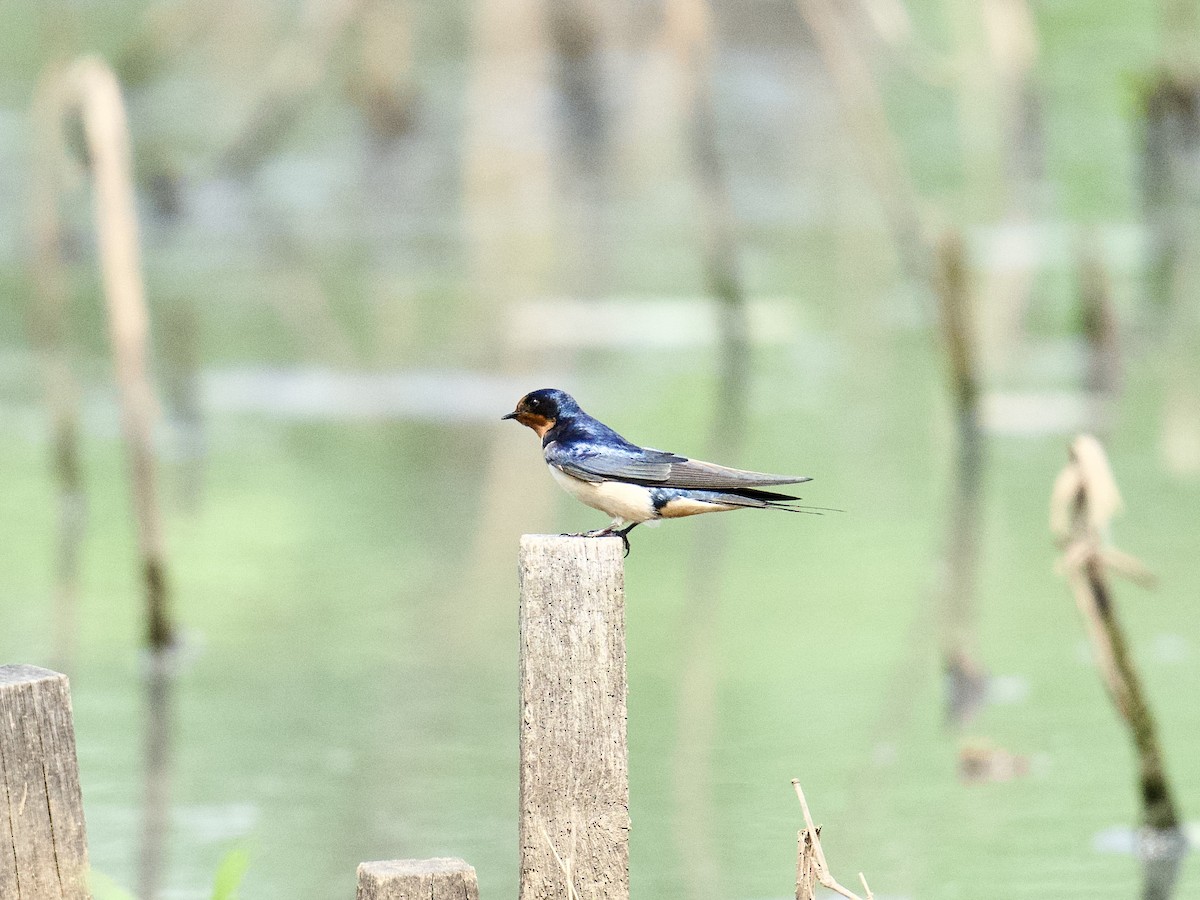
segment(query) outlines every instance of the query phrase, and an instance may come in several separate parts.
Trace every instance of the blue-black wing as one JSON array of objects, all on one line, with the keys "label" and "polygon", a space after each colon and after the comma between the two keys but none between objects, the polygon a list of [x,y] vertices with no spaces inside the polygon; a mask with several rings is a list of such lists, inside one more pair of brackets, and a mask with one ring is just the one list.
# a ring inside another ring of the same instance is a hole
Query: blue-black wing
[{"label": "blue-black wing", "polygon": [[774,485],[801,483],[812,480],[808,477],[779,475],[740,470],[679,456],[673,453],[635,446],[604,443],[571,443],[564,447],[553,441],[544,448],[545,461],[566,473],[589,482],[617,480],[654,486],[708,490],[737,490]]}]

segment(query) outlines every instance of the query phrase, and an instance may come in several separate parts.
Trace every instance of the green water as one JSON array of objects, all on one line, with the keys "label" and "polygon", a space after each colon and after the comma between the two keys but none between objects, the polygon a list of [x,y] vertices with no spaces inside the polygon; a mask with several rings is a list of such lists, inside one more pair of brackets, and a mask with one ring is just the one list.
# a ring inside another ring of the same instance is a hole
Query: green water
[{"label": "green water", "polygon": [[[164,426],[162,470],[174,605],[185,638],[175,685],[164,898],[203,898],[223,856],[234,846],[249,850],[246,898],[349,898],[360,860],[457,854],[477,867],[484,898],[514,897],[517,879],[517,539],[523,532],[592,529],[603,519],[555,492],[529,432],[498,420],[523,391],[554,382],[633,440],[703,457],[708,447],[718,358],[712,349],[587,349],[522,357],[515,375],[497,338],[507,303],[566,293],[563,258],[540,269],[533,288],[496,302],[474,264],[459,191],[469,31],[464,8],[414,3],[417,77],[425,105],[420,133],[388,172],[425,171],[381,209],[361,171],[361,130],[332,88],[257,179],[215,182],[206,156],[234,130],[249,50],[222,64],[202,42],[159,87],[131,98],[132,124],[177,150],[197,200],[184,225],[147,225],[147,281],[156,324],[191,304],[202,371],[269,365],[303,372],[471,371],[522,385],[487,415],[349,418],[334,404],[310,421],[231,411],[206,414],[203,478],[197,491],[175,425]],[[1102,689],[1047,531],[1048,490],[1064,462],[1068,433],[994,437],[988,449],[976,626],[979,657],[996,678],[994,699],[963,732],[944,728],[936,600],[949,501],[953,432],[927,297],[904,281],[822,83],[778,48],[750,49],[724,13],[731,49],[720,70],[725,135],[750,296],[783,298],[798,322],[784,344],[757,349],[736,465],[815,476],[805,500],[845,511],[817,517],[740,513],[637,529],[627,571],[633,892],[639,897],[757,900],[791,895],[799,811],[789,780],[802,779],[839,881],[865,871],[878,898],[1136,898],[1140,865],[1102,836],[1138,822],[1130,743]],[[141,623],[132,526],[95,283],[78,267],[73,344],[81,379],[89,521],[81,566],[78,648],[70,667],[92,865],[122,885],[136,884],[142,793]],[[1116,596],[1156,714],[1179,807],[1192,822],[1200,805],[1199,481],[1168,472],[1159,449],[1168,368],[1143,302],[1139,263],[1114,265],[1115,293],[1126,331],[1126,377],[1108,447],[1128,507],[1112,537],[1161,577],[1154,593],[1120,583]],[[53,665],[54,492],[36,362],[25,322],[30,287],[20,212],[29,151],[24,109],[49,23],[31,3],[0,10],[17,52],[4,58],[1,190],[7,202],[0,266],[0,661]],[[1034,4],[1044,52],[1036,74],[1046,102],[1048,197],[1038,214],[1075,237],[1094,227],[1110,243],[1138,224],[1131,87],[1155,58],[1152,12],[1141,4]],[[692,190],[671,148],[640,149],[612,200],[611,294],[693,296],[703,292]],[[957,145],[947,96],[894,75],[887,92],[918,184],[978,243],[992,212],[974,208],[963,177],[985,158]],[[988,384],[1044,391],[1082,384],[1068,258],[1039,268],[1026,341],[988,371]],[[76,44],[112,52],[145,6],[126,3],[80,6]],[[985,743],[1023,756],[1029,772],[1011,781],[964,784],[956,774],[961,747]],[[725,560],[708,593],[696,585],[696,542],[724,528]],[[915,22],[934,41],[948,40],[939,4],[916,3]],[[187,354],[158,331],[155,361],[166,370]],[[1200,894],[1200,870],[1185,861],[1176,897]],[[487,496],[508,510],[482,534]],[[488,481],[490,458],[510,459],[504,479]],[[362,223],[417,220],[379,235]],[[179,114],[181,96],[213,115]],[[279,3],[262,15],[288,21],[290,6]]]},{"label": "green water", "polygon": [[[934,384],[926,380],[906,405],[903,428],[890,425],[886,402],[767,406],[773,391],[764,387],[744,462],[816,473],[808,498],[847,510],[821,519],[742,514],[729,524],[730,558],[706,654],[713,686],[711,743],[697,749],[679,710],[692,610],[687,593],[690,542],[713,522],[698,519],[639,532],[628,565],[632,878],[640,896],[681,897],[693,839],[704,840],[719,897],[782,897],[788,893],[798,813],[788,779],[802,777],[838,870],[867,871],[881,897],[1136,896],[1138,876],[1134,859],[1093,849],[1098,832],[1136,821],[1131,754],[1088,658],[1066,586],[1051,573],[1053,557],[1044,525],[1046,493],[1064,452],[1060,438],[997,441],[989,474],[980,600],[980,654],[995,674],[1020,680],[1011,702],[989,706],[966,732],[1031,758],[1031,773],[1009,783],[963,785],[955,775],[958,738],[942,728],[935,633],[918,625],[931,601],[945,487],[945,434]],[[247,897],[345,897],[361,859],[456,854],[476,865],[487,896],[512,895],[516,876],[516,580],[512,559],[468,580],[482,456],[489,439],[528,444],[527,466],[540,468],[532,436],[513,427],[285,425],[232,419],[216,423],[203,508],[170,516],[173,582],[189,649],[178,683],[168,880],[179,896],[196,896],[229,847],[245,844],[252,856]],[[87,464],[94,505],[84,564],[80,654],[71,672],[93,865],[132,884],[138,827],[140,732],[136,596],[119,458],[110,440],[90,440]],[[1200,491],[1167,478],[1139,442],[1117,439],[1112,458],[1131,508],[1116,533],[1122,546],[1142,556],[1163,578],[1159,592],[1122,588],[1118,597],[1157,712],[1180,803],[1187,812],[1200,792],[1194,735],[1200,723],[1191,687],[1200,675],[1190,514]],[[46,661],[51,496],[41,447],[6,440],[3,545],[14,549],[5,568],[5,658]],[[701,410],[680,408],[671,394],[690,380],[679,375],[638,391],[626,360],[602,361],[577,387],[630,432],[678,448],[705,429]],[[521,531],[590,527],[595,516],[564,503],[549,521],[530,522],[515,497],[511,524],[492,538],[511,552]],[[1153,395],[1134,392],[1124,406],[1131,428]],[[789,366],[766,364],[759,375],[775,385],[795,377]],[[681,746],[690,760],[697,782],[679,782]],[[1186,869],[1179,897],[1195,889],[1195,873]]]}]

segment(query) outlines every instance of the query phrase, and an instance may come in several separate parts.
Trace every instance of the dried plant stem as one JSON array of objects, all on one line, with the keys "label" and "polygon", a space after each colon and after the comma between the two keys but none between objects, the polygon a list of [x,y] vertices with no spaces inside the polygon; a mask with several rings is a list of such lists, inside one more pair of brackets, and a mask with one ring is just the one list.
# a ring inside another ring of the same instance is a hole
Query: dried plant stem
[{"label": "dried plant stem", "polygon": [[870,181],[877,193],[903,265],[911,278],[922,284],[929,284],[932,277],[933,263],[918,196],[905,167],[898,141],[889,124],[879,88],[863,53],[857,48],[839,5],[829,0],[796,0],[799,11],[812,34],[833,83],[834,90]]},{"label": "dried plant stem", "polygon": [[984,460],[984,439],[978,422],[979,372],[974,340],[970,337],[970,293],[967,285],[965,256],[961,239],[952,233],[936,244],[926,222],[926,209],[909,176],[897,137],[890,126],[879,87],[865,53],[857,44],[843,9],[831,0],[796,0],[797,6],[815,40],[867,176],[878,197],[902,265],[911,279],[929,288],[937,297],[955,404],[957,432],[957,461],[940,620],[947,691],[947,720],[958,725],[971,718],[983,699],[984,671],[974,650],[974,593]]},{"label": "dried plant stem", "polygon": [[274,54],[258,91],[258,96],[242,129],[222,154],[220,169],[240,176],[253,172],[279,144],[304,113],[307,101],[326,76],[332,52],[352,21],[360,14],[366,0],[307,0],[298,29]]},{"label": "dried plant stem", "polygon": [[958,231],[948,231],[938,243],[936,257],[936,281],[940,323],[954,408],[956,431],[956,453],[941,603],[942,653],[947,686],[946,719],[959,726],[972,718],[982,703],[986,678],[975,646],[976,618],[975,600],[985,460],[985,442],[980,419],[980,374],[965,250]]},{"label": "dried plant stem", "polygon": [[[718,371],[708,445],[713,458],[737,458],[741,448],[752,352],[737,222],[719,142],[719,123],[712,79],[714,41],[711,0],[671,0],[664,9],[662,40],[679,70],[683,138],[691,163],[696,195],[701,254],[708,290],[718,303]],[[678,817],[677,840],[684,856],[686,887],[693,900],[723,895],[719,848],[713,829],[713,763],[709,752],[716,720],[716,677],[713,648],[719,631],[720,586],[727,559],[728,530],[723,520],[696,534],[687,586],[691,602],[683,631],[688,651],[680,679],[678,735],[672,768]]]},{"label": "dried plant stem", "polygon": [[69,285],[63,256],[64,226],[58,207],[64,164],[57,99],[62,70],[54,66],[42,76],[34,95],[33,110],[35,151],[33,155],[31,185],[31,229],[34,247],[34,308],[32,316],[34,338],[40,349],[46,395],[52,422],[53,470],[58,487],[58,536],[53,647],[60,666],[69,670],[74,653],[80,548],[86,519],[86,503],[79,446],[80,418],[77,386],[72,374],[67,347]]},{"label": "dried plant stem", "polygon": [[1087,630],[1106,687],[1120,715],[1128,724],[1139,762],[1139,781],[1143,804],[1143,821],[1148,827],[1162,831],[1178,831],[1180,822],[1167,777],[1155,722],[1115,610],[1107,572],[1112,556],[1104,551],[1102,536],[1121,502],[1104,450],[1094,437],[1083,434],[1071,446],[1069,464],[1058,477],[1052,496],[1051,526],[1064,553],[1059,564],[1066,575]]},{"label": "dried plant stem", "polygon": [[[110,68],[98,58],[84,57],[49,82],[41,99],[54,134],[52,164],[64,156],[64,124],[75,113],[81,117],[94,184],[93,206],[109,332],[120,399],[122,432],[129,464],[138,541],[147,598],[148,642],[153,649],[172,645],[174,634],[168,611],[163,530],[157,495],[154,435],[157,407],[147,368],[148,317],[143,285],[132,180],[128,128],[119,86]],[[57,234],[58,196],[43,198],[47,241]],[[48,184],[57,189],[57,183],[51,175]],[[66,301],[58,300],[60,314]],[[59,399],[54,406],[64,409]],[[68,452],[60,447],[60,457]]]},{"label": "dried plant stem", "polygon": [[[472,5],[470,72],[465,94],[461,205],[472,292],[478,299],[473,312],[458,319],[458,340],[467,345],[479,334],[494,336],[478,349],[498,372],[525,377],[545,362],[516,341],[505,317],[518,301],[543,294],[556,266],[552,151],[543,99],[552,95],[550,41],[542,4],[534,0],[487,0]],[[509,564],[510,545],[496,536],[512,533],[511,497],[521,495],[528,523],[552,521],[558,492],[545,473],[525,464],[529,447],[498,428],[486,454],[484,485],[468,557],[466,576],[472,584],[484,583]],[[555,370],[571,372],[574,354],[559,351],[554,357]],[[495,624],[483,607],[472,618],[472,626]]]},{"label": "dried plant stem", "polygon": [[[821,843],[819,829],[815,826],[804,794],[798,779],[793,779],[792,783],[801,806],[806,825],[805,838],[801,843],[801,867],[811,871],[822,886],[851,900],[873,900],[873,895],[863,874],[859,872],[859,878],[863,886],[865,897],[861,897],[843,886],[834,879],[830,872]],[[798,876],[798,900],[812,900],[811,887],[807,897],[800,895],[801,880]],[[811,852],[810,865],[806,867],[803,862],[807,852]]]},{"label": "dried plant stem", "polygon": [[349,98],[361,111],[376,144],[386,144],[403,134],[412,124],[412,106],[415,95],[413,84],[413,36],[412,15],[408,0],[370,0],[362,11],[358,30],[356,70],[349,77]]},{"label": "dried plant stem", "polygon": [[1083,333],[1089,349],[1085,385],[1088,392],[1091,410],[1090,419],[1097,432],[1103,434],[1110,425],[1112,401],[1119,391],[1121,382],[1121,350],[1118,318],[1113,300],[1111,280],[1099,253],[1090,243],[1080,249],[1077,267],[1077,282]]},{"label": "dried plant stem", "polygon": [[726,429],[720,424],[743,407],[750,366],[749,327],[736,218],[727,175],[718,144],[718,122],[716,101],[712,85],[711,63],[714,47],[709,0],[671,0],[665,15],[666,42],[675,53],[682,76],[687,112],[687,136],[698,196],[702,260],[710,293],[719,301],[720,369],[715,415],[719,442],[723,432],[739,432],[739,423],[730,422]]}]

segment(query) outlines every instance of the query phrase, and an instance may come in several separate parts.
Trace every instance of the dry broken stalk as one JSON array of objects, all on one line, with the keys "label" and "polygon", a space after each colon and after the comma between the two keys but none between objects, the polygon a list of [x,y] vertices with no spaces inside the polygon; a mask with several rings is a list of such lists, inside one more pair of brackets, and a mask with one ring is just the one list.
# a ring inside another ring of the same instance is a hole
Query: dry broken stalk
[{"label": "dry broken stalk", "polygon": [[1067,578],[1086,627],[1105,686],[1120,714],[1128,724],[1138,758],[1144,822],[1151,829],[1176,831],[1179,827],[1179,820],[1168,783],[1155,723],[1113,604],[1108,575],[1110,570],[1145,584],[1153,578],[1139,561],[1108,546],[1106,540],[1111,520],[1121,508],[1121,499],[1102,444],[1090,435],[1081,435],[1070,446],[1070,461],[1055,481],[1051,499],[1050,526],[1062,553],[1059,568]]},{"label": "dry broken stalk", "polygon": [[30,183],[30,229],[33,240],[34,331],[42,362],[47,402],[52,423],[54,472],[58,483],[58,536],[54,638],[53,644],[59,667],[72,668],[77,620],[80,555],[87,511],[79,441],[80,428],[79,390],[72,373],[67,343],[70,288],[63,248],[66,244],[65,225],[59,207],[67,169],[58,110],[63,70],[53,65],[41,76],[33,98],[34,144]]},{"label": "dry broken stalk", "polygon": [[825,888],[851,900],[874,900],[873,895],[862,872],[858,873],[866,897],[861,897],[838,883],[830,873],[821,843],[819,829],[815,826],[804,794],[798,779],[793,779],[792,783],[800,803],[806,826],[805,830],[800,833],[800,854],[797,873],[797,900],[814,900],[812,876]]},{"label": "dry broken stalk", "polygon": [[[80,117],[87,146],[87,160],[93,177],[94,220],[121,411],[121,427],[131,474],[133,501],[148,609],[148,642],[155,650],[172,645],[175,636],[168,613],[163,530],[157,495],[154,435],[157,406],[148,372],[147,353],[149,326],[142,276],[132,177],[128,128],[119,85],[111,69],[97,57],[83,57],[46,82],[38,94],[39,118],[53,147],[44,148],[56,166],[65,156],[67,122],[74,116]],[[45,220],[39,230],[50,236],[59,231],[56,192],[61,189],[53,172],[42,177],[49,186],[39,202],[50,203],[40,214]]]}]

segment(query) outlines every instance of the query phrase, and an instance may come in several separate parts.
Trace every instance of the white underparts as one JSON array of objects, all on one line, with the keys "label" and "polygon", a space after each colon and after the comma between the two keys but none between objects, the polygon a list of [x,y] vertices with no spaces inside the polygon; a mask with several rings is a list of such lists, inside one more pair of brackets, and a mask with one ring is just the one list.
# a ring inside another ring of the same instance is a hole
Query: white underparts
[{"label": "white underparts", "polygon": [[615,481],[589,482],[571,476],[551,465],[549,469],[556,482],[579,501],[613,517],[615,525],[619,527],[625,524],[644,522],[656,516],[649,488]]},{"label": "white underparts", "polygon": [[627,524],[640,523],[659,518],[671,518],[732,509],[736,507],[688,498],[671,499],[660,511],[655,510],[650,487],[617,481],[591,482],[576,478],[550,464],[549,469],[556,482],[579,501],[612,517],[614,527],[621,527]]}]

